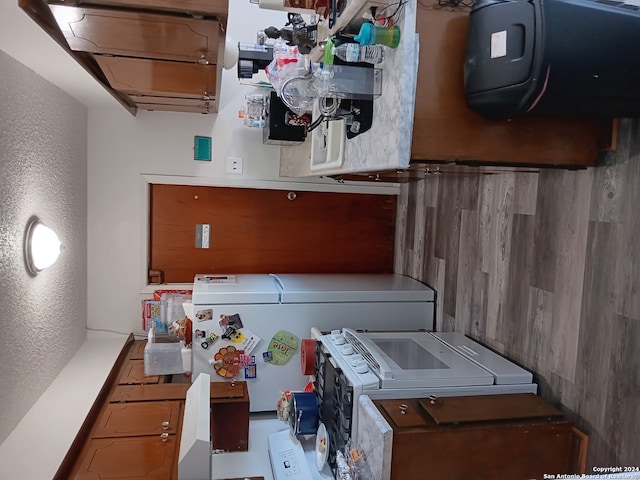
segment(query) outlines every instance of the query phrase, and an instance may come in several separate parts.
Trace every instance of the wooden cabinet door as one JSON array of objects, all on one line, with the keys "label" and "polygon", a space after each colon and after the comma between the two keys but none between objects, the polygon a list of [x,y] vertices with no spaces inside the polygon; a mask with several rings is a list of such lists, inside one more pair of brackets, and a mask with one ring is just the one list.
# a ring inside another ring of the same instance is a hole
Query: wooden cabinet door
[{"label": "wooden cabinet door", "polygon": [[190,14],[202,14],[210,16],[215,16],[219,18],[226,18],[228,14],[228,0],[180,0],[179,2],[175,0],[76,0],[77,3],[98,5],[115,6],[126,8],[135,8],[159,10],[175,12],[182,12]]},{"label": "wooden cabinet door", "polygon": [[205,114],[216,111],[215,100],[207,100],[175,97],[159,96],[137,95],[130,95],[131,100],[141,109],[152,111],[176,111]]},{"label": "wooden cabinet door", "polygon": [[69,45],[72,50],[126,56],[192,62],[207,62],[213,64],[217,63],[220,26],[216,20],[203,20],[184,17],[143,13],[132,11],[53,5],[49,5]]},{"label": "wooden cabinet door", "polygon": [[199,99],[215,98],[217,73],[215,65],[206,65],[147,59],[96,55],[95,58],[108,80],[112,88],[128,94],[139,95],[181,97]]},{"label": "wooden cabinet door", "polygon": [[151,435],[159,436],[163,433],[173,434],[177,432],[181,414],[181,401],[157,401],[155,402],[111,403],[105,406],[95,426],[92,438]]},{"label": "wooden cabinet door", "polygon": [[148,436],[92,439],[87,445],[83,459],[73,479],[78,480],[162,480],[175,479],[177,475],[177,465],[179,445],[179,439],[177,435],[169,435],[165,440],[158,436]]},{"label": "wooden cabinet door", "polygon": [[[293,200],[288,200],[288,191],[282,190],[166,185],[153,184],[151,188],[150,270],[162,270],[166,283],[192,283],[195,274],[227,272],[234,273],[391,273],[393,269],[396,195],[314,192],[297,192]],[[198,224],[210,224],[210,248],[195,248],[196,228]]]},{"label": "wooden cabinet door", "polygon": [[144,359],[132,359],[125,364],[121,373],[118,379],[118,384],[122,385],[133,384],[157,384],[160,380],[159,376],[145,376],[144,371]]}]

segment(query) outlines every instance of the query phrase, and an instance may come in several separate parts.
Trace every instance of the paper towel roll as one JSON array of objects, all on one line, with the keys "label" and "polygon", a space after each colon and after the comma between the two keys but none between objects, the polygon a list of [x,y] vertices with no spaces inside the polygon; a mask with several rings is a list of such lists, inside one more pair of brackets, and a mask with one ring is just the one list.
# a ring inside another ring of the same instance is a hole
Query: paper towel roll
[{"label": "paper towel roll", "polygon": [[284,10],[284,0],[259,0],[258,4],[260,8],[278,10]]},{"label": "paper towel roll", "polygon": [[315,10],[311,9],[297,8],[290,7],[286,8],[284,6],[284,0],[259,0],[258,4],[260,8],[291,12],[296,13],[311,15],[315,13]]}]

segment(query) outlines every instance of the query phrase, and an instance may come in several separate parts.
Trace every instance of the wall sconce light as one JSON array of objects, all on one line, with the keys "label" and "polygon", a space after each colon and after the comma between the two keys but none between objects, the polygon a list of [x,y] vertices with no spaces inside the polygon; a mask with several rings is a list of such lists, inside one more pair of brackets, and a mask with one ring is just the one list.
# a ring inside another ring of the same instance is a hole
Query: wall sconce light
[{"label": "wall sconce light", "polygon": [[24,247],[25,265],[30,275],[34,276],[39,272],[55,263],[61,251],[61,243],[56,233],[50,228],[42,224],[37,217],[32,217],[29,221],[26,228],[24,240]]}]

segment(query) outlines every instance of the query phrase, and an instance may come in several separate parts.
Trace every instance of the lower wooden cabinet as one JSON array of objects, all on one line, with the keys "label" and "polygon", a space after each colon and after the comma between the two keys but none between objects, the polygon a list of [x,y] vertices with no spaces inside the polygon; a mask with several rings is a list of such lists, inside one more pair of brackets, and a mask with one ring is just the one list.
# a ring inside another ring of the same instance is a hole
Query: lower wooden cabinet
[{"label": "lower wooden cabinet", "polygon": [[149,435],[162,436],[162,434],[173,435],[177,433],[182,417],[182,402],[176,401],[155,401],[151,402],[119,403],[111,403],[104,408],[101,415],[96,424],[92,436],[94,438]]},{"label": "lower wooden cabinet", "polygon": [[103,388],[53,480],[150,480],[177,480],[177,467],[185,398],[189,384],[164,383],[169,377],[162,376],[144,377],[144,361],[139,357],[143,354],[146,341],[131,339],[124,347]]},{"label": "lower wooden cabinet", "polygon": [[227,451],[248,451],[250,401],[246,381],[237,381],[235,382],[212,382],[210,388],[211,421],[212,448]]},{"label": "lower wooden cabinet", "polygon": [[540,168],[534,167],[499,165],[461,164],[453,161],[447,162],[432,162],[412,161],[407,169],[395,169],[372,172],[365,172],[339,175],[334,177],[339,180],[385,182],[406,183],[421,180],[427,178],[436,178],[440,176],[452,176],[457,177],[466,176],[487,175],[503,173],[524,172],[538,172]]},{"label": "lower wooden cabinet", "polygon": [[87,446],[78,469],[72,479],[77,480],[106,480],[111,479],[144,480],[168,480],[177,478],[177,461],[180,439],[174,434],[165,439],[155,436],[122,437],[116,438],[92,438]]},{"label": "lower wooden cabinet", "polygon": [[429,399],[379,400],[373,402],[393,429],[393,438],[391,476],[392,480],[464,480],[479,478],[496,480],[541,479],[546,474],[577,473],[574,429],[561,413],[539,397],[532,394],[479,396],[439,398],[433,402]]}]

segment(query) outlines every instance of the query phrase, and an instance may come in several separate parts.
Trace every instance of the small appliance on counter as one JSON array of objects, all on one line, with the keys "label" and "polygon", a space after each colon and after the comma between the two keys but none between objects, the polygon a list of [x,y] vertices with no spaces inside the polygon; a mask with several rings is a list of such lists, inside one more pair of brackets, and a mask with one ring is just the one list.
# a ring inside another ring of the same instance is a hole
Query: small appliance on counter
[{"label": "small appliance on counter", "polygon": [[292,145],[301,143],[305,141],[307,134],[307,128],[304,122],[297,119],[300,117],[287,108],[275,91],[271,91],[265,105],[265,124],[263,128],[263,143],[273,145]]},{"label": "small appliance on counter", "polygon": [[264,69],[273,59],[273,46],[264,44],[256,44],[238,43],[238,48],[237,75],[239,79],[251,79],[253,75]]}]

